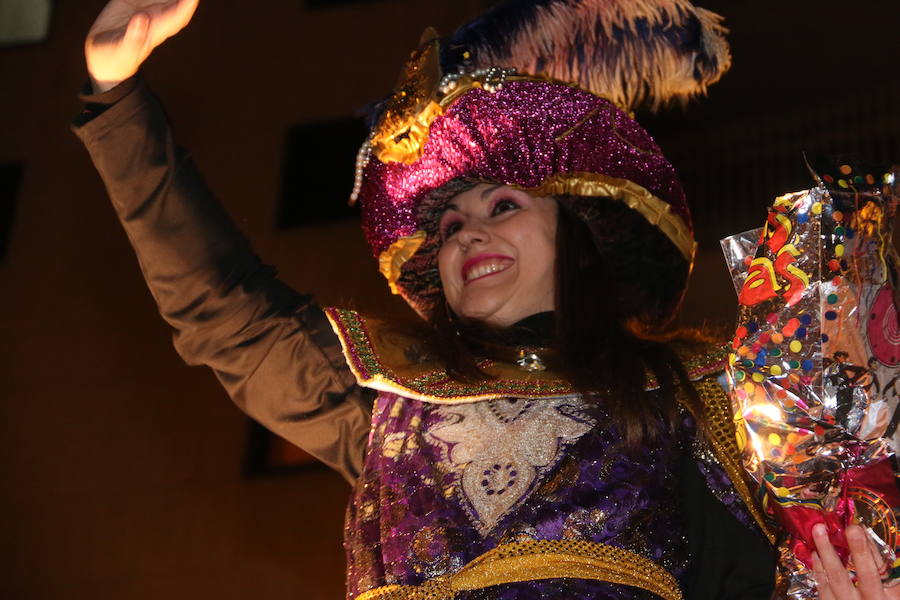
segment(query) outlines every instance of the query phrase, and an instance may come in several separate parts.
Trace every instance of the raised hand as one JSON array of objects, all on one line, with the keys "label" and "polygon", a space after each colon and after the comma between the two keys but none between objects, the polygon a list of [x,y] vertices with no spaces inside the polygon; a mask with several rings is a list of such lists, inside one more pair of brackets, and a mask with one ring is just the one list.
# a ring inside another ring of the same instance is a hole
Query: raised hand
[{"label": "raised hand", "polygon": [[857,584],[854,586],[847,571],[830,543],[824,525],[817,525],[812,529],[817,551],[813,556],[813,571],[817,584],[820,600],[900,600],[900,585],[883,585],[882,580],[888,569],[862,528],[857,525],[849,525],[846,530],[846,536],[851,555],[857,574]]},{"label": "raised hand", "polygon": [[139,67],[155,48],[168,38],[176,34],[188,24],[200,0],[110,0],[93,24],[85,41],[85,54],[87,67],[96,91],[100,92],[111,88],[136,73]]}]

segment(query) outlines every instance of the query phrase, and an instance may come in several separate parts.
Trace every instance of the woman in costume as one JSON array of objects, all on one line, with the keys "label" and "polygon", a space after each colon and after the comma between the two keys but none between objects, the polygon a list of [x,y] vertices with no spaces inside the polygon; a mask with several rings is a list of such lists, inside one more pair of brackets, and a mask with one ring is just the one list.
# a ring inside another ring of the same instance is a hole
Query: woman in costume
[{"label": "woman in costume", "polygon": [[[191,160],[173,144],[161,107],[134,73],[156,46],[188,24],[198,0],[110,2],[88,35],[86,54],[94,89],[75,125],[104,180],[162,314],[175,329],[175,346],[187,363],[210,365],[239,407],[337,470],[354,485],[345,534],[350,598],[768,598],[772,578],[765,522],[740,471],[728,403],[716,380],[725,357],[687,336],[656,336],[680,304],[694,252],[689,212],[673,169],[646,132],[619,106],[694,94],[719,76],[729,61],[716,16],[683,2],[533,2],[512,25],[507,11],[495,10],[443,43],[428,35],[410,61],[406,76],[382,107],[359,157],[354,195],[361,202],[366,236],[390,285],[424,317],[423,324],[404,328],[344,310],[322,308],[282,284],[252,253],[195,173]],[[579,51],[560,41],[575,29],[594,39],[598,55],[574,60]],[[844,586],[844,569],[825,553],[830,582]],[[621,49],[599,48],[618,38]]]}]

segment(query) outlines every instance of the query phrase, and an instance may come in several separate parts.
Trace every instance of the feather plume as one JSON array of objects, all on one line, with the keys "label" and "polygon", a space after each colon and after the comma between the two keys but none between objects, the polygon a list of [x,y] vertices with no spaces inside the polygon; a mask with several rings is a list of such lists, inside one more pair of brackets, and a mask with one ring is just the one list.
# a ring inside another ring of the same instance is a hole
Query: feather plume
[{"label": "feather plume", "polygon": [[686,0],[507,0],[458,30],[446,41],[447,53],[442,61],[445,70],[452,70],[462,47],[471,53],[471,63],[475,68],[487,66],[515,67],[519,72],[567,81],[609,98],[627,108],[647,107],[653,110],[672,102],[683,102],[703,92],[730,67],[731,58],[721,17],[713,12],[694,6]]}]

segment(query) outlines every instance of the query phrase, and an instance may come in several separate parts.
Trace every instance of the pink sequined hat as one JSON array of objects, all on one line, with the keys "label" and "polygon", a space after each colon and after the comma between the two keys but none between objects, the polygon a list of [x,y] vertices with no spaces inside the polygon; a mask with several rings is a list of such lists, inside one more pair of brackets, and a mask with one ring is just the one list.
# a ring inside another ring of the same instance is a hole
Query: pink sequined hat
[{"label": "pink sequined hat", "polygon": [[[448,76],[441,71],[440,43],[434,34],[426,31],[421,48],[411,56],[406,71],[359,155],[353,199],[361,202],[364,233],[393,292],[398,293],[422,315],[427,318],[442,296],[436,258],[440,242],[436,226],[440,191],[461,178],[505,184],[541,196],[567,195],[610,198],[624,202],[661,230],[689,264],[695,249],[689,209],[674,169],[649,134],[616,103],[634,101],[646,84],[622,85],[601,96],[571,83],[555,80],[546,75],[519,75],[515,69],[479,66],[474,61]],[[691,95],[702,87],[668,84],[674,97]],[[727,67],[727,45],[714,75],[705,75],[704,84],[718,77]],[[704,12],[708,28],[718,33],[718,18]],[[593,4],[605,9],[619,2],[577,2],[578,8]],[[485,53],[483,43],[479,53],[497,61],[497,49]],[[522,64],[512,56],[500,56],[505,64]],[[589,211],[579,211],[591,227]]]}]

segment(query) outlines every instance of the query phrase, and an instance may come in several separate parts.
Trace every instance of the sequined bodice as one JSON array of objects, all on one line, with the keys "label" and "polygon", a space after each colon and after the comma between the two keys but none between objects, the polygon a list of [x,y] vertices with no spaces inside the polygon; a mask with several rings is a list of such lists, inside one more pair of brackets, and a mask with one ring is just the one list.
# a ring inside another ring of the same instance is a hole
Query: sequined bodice
[{"label": "sequined bodice", "polygon": [[[622,452],[620,434],[599,408],[586,406],[578,395],[530,400],[503,399],[452,405],[431,404],[381,392],[374,409],[372,430],[364,469],[348,510],[345,541],[348,558],[348,592],[351,597],[375,587],[392,584],[412,585],[456,571],[477,556],[501,544],[521,540],[582,539],[624,548],[655,561],[677,577],[684,574],[688,560],[675,490],[683,433],[665,428],[655,445],[630,456]],[[461,594],[460,598],[608,598],[654,597],[649,593],[627,586],[570,579],[509,584]]]}]

